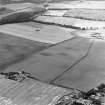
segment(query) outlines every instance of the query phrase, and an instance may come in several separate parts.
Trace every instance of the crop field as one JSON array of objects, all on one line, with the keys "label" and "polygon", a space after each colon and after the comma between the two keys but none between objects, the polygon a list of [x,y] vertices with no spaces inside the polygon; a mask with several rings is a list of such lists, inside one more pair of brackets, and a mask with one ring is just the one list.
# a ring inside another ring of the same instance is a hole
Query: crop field
[{"label": "crop field", "polygon": [[63,30],[63,28],[51,26],[47,25],[49,26],[44,26],[44,28],[40,29],[42,28],[36,28],[29,25],[19,24],[10,24],[12,25],[8,25],[0,26],[0,32],[1,32],[15,36],[16,36],[28,39],[35,41],[41,42],[43,43],[56,44],[65,40],[70,39],[74,36],[70,35],[70,33],[72,30],[72,29],[69,31]]},{"label": "crop field", "polygon": [[[7,80],[2,81],[0,78],[0,103],[3,98],[5,102],[9,98],[18,105],[31,105],[35,104],[40,105],[55,105],[55,100],[61,95],[67,94],[65,89],[78,89],[83,91],[85,90],[89,90],[103,83],[105,84],[105,23],[105,2],[98,2],[99,0],[94,2],[79,0],[75,2],[69,2],[74,0],[15,0],[0,0],[0,7],[1,5],[0,12],[0,71],[5,73],[6,72],[10,72],[10,74],[14,74],[19,71],[26,73],[28,78],[32,73],[31,79],[30,81],[27,77],[26,81],[21,81],[23,84]],[[7,73],[8,77],[15,78],[10,76]],[[32,82],[32,78],[37,80],[33,81]],[[39,80],[43,82],[35,81]],[[7,105],[6,103],[2,105]]]},{"label": "crop field", "polygon": [[0,79],[0,105],[37,105],[35,104],[40,105],[54,105],[59,98],[64,95],[70,93],[74,91],[69,89],[69,90],[59,87],[50,85],[40,82],[39,82],[35,80],[28,79],[24,81],[21,83],[14,81],[6,79]]},{"label": "crop field", "polygon": [[68,10],[49,10],[43,14],[41,15],[46,16],[63,16],[66,12]]},{"label": "crop field", "polygon": [[25,2],[38,3],[53,2],[57,2],[68,1],[76,1],[74,0],[0,0],[0,3],[4,4],[11,3],[15,3],[22,2],[20,3]]},{"label": "crop field", "polygon": [[24,60],[30,56],[34,53],[34,54],[37,53],[37,52],[42,50],[50,46],[49,45],[49,44],[42,43],[33,41],[32,40],[28,40],[26,39],[13,36],[8,35],[6,34],[0,33],[0,70],[3,70],[10,65],[14,64],[23,60]]},{"label": "crop field", "polygon": [[68,10],[62,10],[64,9],[59,10],[55,10],[57,9],[53,10],[54,9],[50,10],[46,11],[43,15],[44,16],[57,16],[55,17],[59,16],[66,17],[76,18],[88,20],[100,21],[104,21],[105,19],[105,9],[92,9],[78,8],[72,8]]},{"label": "crop field", "polygon": [[80,9],[74,8],[72,9],[71,9],[64,14],[64,17],[71,17],[83,19],[90,20],[103,21],[105,21],[105,9]]},{"label": "crop field", "polygon": [[[77,0],[0,0],[1,5],[2,4],[13,3],[17,3],[22,2],[20,3],[27,2],[36,3],[40,3],[51,2],[49,3],[58,2],[64,2],[68,1],[66,2],[75,1]],[[89,1],[100,1],[98,0],[86,0]],[[105,0],[99,0],[101,1],[105,1]]]},{"label": "crop field", "polygon": [[40,16],[36,19],[34,20],[36,21],[48,24],[52,24],[61,26],[65,27],[74,28],[78,28],[83,29],[81,28],[92,29],[90,28],[94,29],[105,28],[105,22],[99,21],[92,21],[80,19],[73,18],[63,17],[58,17],[44,16]]}]

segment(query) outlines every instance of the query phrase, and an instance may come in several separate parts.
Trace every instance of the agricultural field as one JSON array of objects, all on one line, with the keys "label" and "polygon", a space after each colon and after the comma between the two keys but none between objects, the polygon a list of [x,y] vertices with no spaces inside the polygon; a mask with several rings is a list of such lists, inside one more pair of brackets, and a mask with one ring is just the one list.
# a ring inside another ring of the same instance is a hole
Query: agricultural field
[{"label": "agricultural field", "polygon": [[47,16],[39,16],[38,18],[34,19],[35,21],[44,23],[49,24],[53,24],[65,27],[73,28],[78,29],[94,29],[92,30],[97,29],[104,29],[105,27],[105,22],[103,21],[104,22],[100,21],[93,21],[80,19],[67,17],[61,17]]},{"label": "agricultural field", "polygon": [[[1,32],[15,36],[16,36],[28,39],[35,41],[41,42],[43,43],[56,44],[68,39],[71,39],[73,36],[69,33],[74,30],[72,29],[70,29],[68,30],[64,28],[55,26],[46,25],[45,24],[43,28],[36,28],[32,26],[27,24],[27,25],[25,24],[24,26],[24,22],[22,25],[22,23],[20,24],[13,24],[0,26],[0,32]],[[34,21],[33,24],[36,24]],[[39,25],[41,25],[40,23]]]},{"label": "agricultural field", "polygon": [[30,39],[20,38],[15,36],[11,36],[7,34],[1,33],[0,34],[0,71],[4,70],[4,69],[13,64],[16,63],[20,62],[26,59],[31,56],[31,55],[36,53],[44,49],[49,47],[51,45],[49,44],[43,43],[35,41],[29,40]]},{"label": "agricultural field", "polygon": [[[72,90],[79,90],[81,96],[76,95],[76,98],[79,102],[85,98],[85,102],[90,99],[94,99],[98,97],[98,103],[97,105],[101,105],[100,97],[103,98],[101,96],[105,97],[105,94],[102,94],[102,91],[105,90],[105,15],[105,2],[83,0],[79,1],[71,0],[24,0],[1,0],[0,3],[0,65],[0,74],[7,74],[5,78],[0,75],[0,102],[12,102],[18,105],[76,105],[74,104],[69,104],[72,102],[70,94]],[[89,89],[88,97],[85,97]],[[64,99],[63,104],[60,103]],[[102,84],[101,87],[96,87]],[[60,102],[56,100],[61,99]],[[91,105],[95,105],[97,104],[88,104]],[[96,93],[90,93],[94,91]],[[8,105],[5,103],[2,105]],[[57,101],[58,104],[54,103]]]},{"label": "agricultural field", "polygon": [[64,95],[68,93],[70,93],[74,91],[69,89],[69,90],[59,87],[40,82],[32,79],[27,79],[21,83],[20,83],[16,81],[6,79],[2,78],[4,79],[0,79],[0,104],[3,105],[52,105],[56,104],[59,98]]},{"label": "agricultural field", "polygon": [[[38,3],[53,2],[59,2],[66,1],[64,0],[0,0],[0,3],[4,4],[11,3],[17,3],[21,2],[21,3],[25,2]],[[76,0],[65,0],[67,1],[74,1]]]},{"label": "agricultural field", "polygon": [[74,8],[69,10],[62,16],[67,17],[77,18],[89,20],[101,21],[105,21],[105,9],[80,9]]},{"label": "agricultural field", "polygon": [[104,7],[105,3],[104,1],[99,2],[101,1],[88,1],[84,0],[86,1],[82,0],[84,1],[77,1],[67,2],[53,3],[49,3],[48,8],[48,9],[52,10],[51,9],[55,10],[59,9],[58,10],[64,9],[68,10],[74,8],[76,8],[81,9],[79,8],[84,9],[105,9],[105,5]]},{"label": "agricultural field", "polygon": [[49,10],[47,11],[43,14],[41,15],[46,16],[52,16],[61,17],[68,11],[66,10]]}]

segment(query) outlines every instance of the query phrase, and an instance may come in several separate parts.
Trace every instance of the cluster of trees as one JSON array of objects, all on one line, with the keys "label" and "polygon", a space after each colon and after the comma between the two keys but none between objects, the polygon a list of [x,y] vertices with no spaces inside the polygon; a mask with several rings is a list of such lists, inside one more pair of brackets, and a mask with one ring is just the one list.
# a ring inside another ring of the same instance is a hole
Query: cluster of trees
[{"label": "cluster of trees", "polygon": [[64,96],[59,99],[56,105],[105,105],[105,84],[100,84],[99,86],[90,90],[86,92],[81,91],[76,93],[75,92],[73,93],[68,94]]},{"label": "cluster of trees", "polygon": [[86,26],[88,27],[81,27],[82,30],[96,30],[100,28],[98,27],[90,27]]}]

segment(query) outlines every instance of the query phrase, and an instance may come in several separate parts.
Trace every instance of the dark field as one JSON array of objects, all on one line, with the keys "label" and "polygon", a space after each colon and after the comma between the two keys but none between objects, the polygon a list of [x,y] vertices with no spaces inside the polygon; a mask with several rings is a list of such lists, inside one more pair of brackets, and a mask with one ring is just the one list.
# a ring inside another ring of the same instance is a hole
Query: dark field
[{"label": "dark field", "polygon": [[4,70],[6,68],[10,65],[14,64],[26,59],[32,55],[33,54],[37,53],[37,52],[42,50],[50,46],[50,45],[43,43],[33,41],[22,38],[17,37],[13,36],[7,35],[0,33],[0,70]]}]

